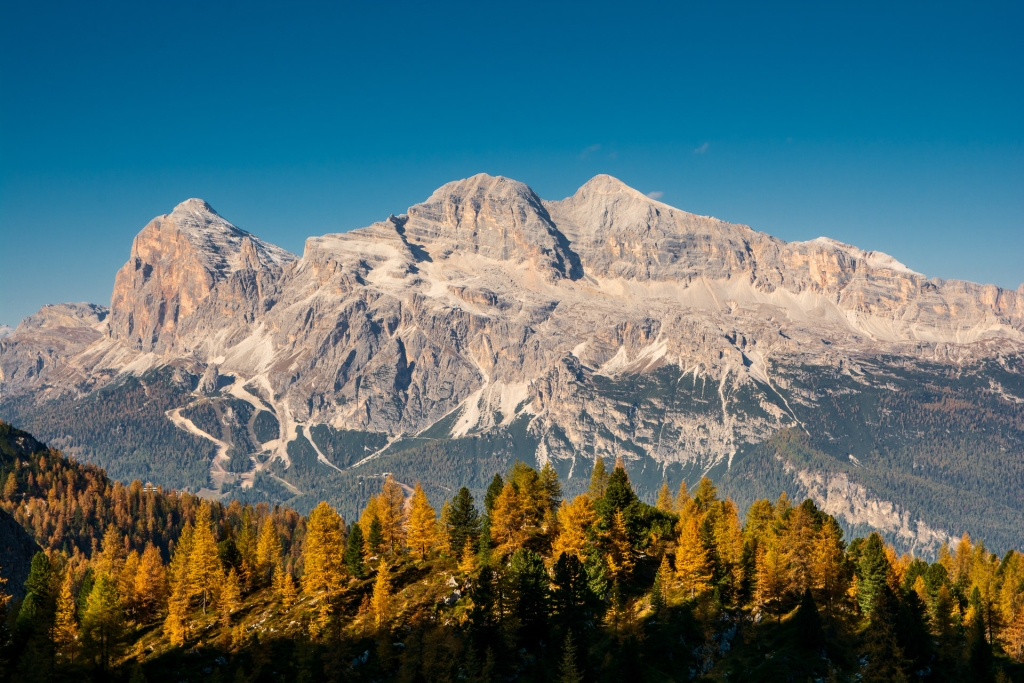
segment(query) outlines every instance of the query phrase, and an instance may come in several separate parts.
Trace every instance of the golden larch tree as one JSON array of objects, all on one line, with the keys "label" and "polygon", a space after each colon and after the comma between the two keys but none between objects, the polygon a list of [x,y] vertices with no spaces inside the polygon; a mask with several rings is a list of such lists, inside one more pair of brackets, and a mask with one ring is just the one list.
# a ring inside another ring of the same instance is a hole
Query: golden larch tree
[{"label": "golden larch tree", "polygon": [[826,610],[831,613],[834,603],[841,599],[846,589],[843,570],[844,554],[842,543],[842,531],[834,519],[828,518],[813,542],[812,561],[812,574],[814,587],[824,599]]},{"label": "golden larch tree", "polygon": [[656,507],[663,512],[674,513],[674,501],[668,485],[667,481],[663,481],[658,493],[656,501]]},{"label": "golden larch tree", "polygon": [[771,614],[775,613],[781,621],[782,602],[789,590],[790,573],[785,558],[785,554],[778,546],[778,541],[768,541],[759,545],[755,561],[756,583],[754,595],[754,602],[758,610]]},{"label": "golden larch tree", "polygon": [[73,593],[73,572],[70,564],[65,568],[64,575],[57,597],[55,618],[52,633],[52,637],[57,656],[63,661],[72,664],[74,663],[79,632],[76,616],[77,607]]},{"label": "golden larch tree", "polygon": [[491,535],[497,546],[497,550],[500,555],[509,555],[518,549],[522,547],[528,537],[528,532],[526,528],[526,516],[522,500],[512,483],[505,483],[501,493],[496,500],[491,514],[490,527]]},{"label": "golden larch tree", "polygon": [[304,558],[304,573],[302,579],[303,590],[313,596],[322,596],[322,600],[329,601],[340,592],[343,584],[344,572],[343,556],[344,550],[342,531],[343,519],[327,502],[321,502],[311,511],[307,520],[307,528]]},{"label": "golden larch tree", "polygon": [[226,630],[230,628],[231,622],[231,615],[239,609],[241,597],[241,590],[240,579],[235,569],[231,568],[224,580],[219,601],[220,613],[220,620],[222,627]]},{"label": "golden larch tree", "polygon": [[559,533],[554,541],[552,551],[552,558],[556,560],[562,554],[573,555],[581,560],[585,560],[590,548],[592,530],[598,519],[592,500],[588,495],[581,494],[571,502],[563,501],[558,511],[558,521]]},{"label": "golden larch tree", "polygon": [[191,630],[189,584],[188,579],[189,559],[193,545],[193,527],[186,521],[174,550],[169,571],[171,588],[167,606],[168,612],[163,628],[173,646],[182,646],[188,638]]},{"label": "golden larch tree", "polygon": [[720,565],[727,573],[727,578],[734,593],[740,589],[744,578],[742,558],[743,552],[743,536],[736,505],[730,498],[721,503],[719,513],[715,519],[713,528],[714,544]]},{"label": "golden larch tree", "polygon": [[223,570],[218,551],[217,543],[211,527],[211,512],[210,503],[204,500],[199,507],[196,518],[196,525],[193,533],[192,546],[188,561],[188,592],[190,597],[199,597],[205,615],[207,605],[212,602],[223,580]]},{"label": "golden larch tree", "polygon": [[703,593],[707,589],[712,576],[709,566],[709,557],[701,539],[698,518],[692,515],[681,527],[677,545],[675,562],[677,578],[681,587],[690,598],[694,598]]},{"label": "golden larch tree", "polygon": [[430,550],[437,543],[437,523],[435,510],[430,504],[420,483],[416,483],[408,515],[406,530],[408,545],[419,555],[421,560],[425,559]]},{"label": "golden larch tree", "polygon": [[379,564],[373,590],[371,603],[375,624],[378,630],[384,629],[391,619],[392,601],[390,579],[390,570],[386,561],[382,560]]},{"label": "golden larch tree", "polygon": [[135,592],[135,580],[140,564],[141,557],[137,551],[133,550],[127,555],[116,583],[121,603],[128,614],[134,617],[138,611],[138,597]]},{"label": "golden larch tree", "polygon": [[147,543],[140,559],[138,568],[134,578],[134,594],[136,598],[137,615],[140,621],[144,621],[154,615],[158,607],[164,600],[167,591],[166,584],[166,571],[158,548],[151,543]]},{"label": "golden larch tree", "polygon": [[405,542],[405,498],[402,488],[395,480],[392,475],[388,474],[381,491],[377,498],[377,513],[382,529],[383,538],[389,552],[393,554],[401,550]]},{"label": "golden larch tree", "polygon": [[263,520],[256,546],[255,561],[256,573],[259,585],[265,585],[270,581],[272,573],[279,563],[282,552],[282,547],[278,530],[273,518],[268,515]]},{"label": "golden larch tree", "polygon": [[633,549],[629,539],[622,510],[617,510],[614,515],[608,530],[603,536],[602,541],[604,558],[611,577],[615,580],[623,580],[630,574],[634,565]]}]

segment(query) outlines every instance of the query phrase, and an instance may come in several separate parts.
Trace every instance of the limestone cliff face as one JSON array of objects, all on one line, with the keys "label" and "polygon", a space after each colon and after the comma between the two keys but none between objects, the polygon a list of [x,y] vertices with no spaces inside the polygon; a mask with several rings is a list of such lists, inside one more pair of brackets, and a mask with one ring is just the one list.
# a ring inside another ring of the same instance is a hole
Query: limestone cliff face
[{"label": "limestone cliff face", "polygon": [[104,336],[108,310],[104,307],[86,303],[46,305],[36,313],[26,318],[12,331],[0,339],[0,386],[7,385],[13,386],[30,385],[41,380],[43,376],[59,370],[68,358],[84,350]]},{"label": "limestone cliff face", "polygon": [[[218,317],[242,316],[250,320],[254,318],[281,268],[294,260],[294,256],[278,247],[266,243],[225,221],[204,200],[190,199],[178,205],[171,214],[155,218],[135,237],[129,260],[117,273],[112,297],[109,336],[141,351],[161,350],[173,345],[180,323],[196,314],[206,303],[206,314]],[[216,302],[206,301],[216,292]]]},{"label": "limestone cliff face", "polygon": [[[598,176],[563,201],[542,201],[527,185],[505,178],[480,175],[445,185],[406,213],[355,231],[309,238],[301,259],[234,226],[201,200],[190,199],[149,223],[134,240],[130,259],[116,275],[109,319],[101,309],[41,312],[43,325],[28,320],[0,345],[0,393],[86,391],[120,374],[172,363],[200,375],[213,364],[222,375],[265,388],[286,433],[277,453],[282,459],[297,424],[322,423],[349,429],[412,435],[451,415],[454,436],[486,430],[528,414],[550,457],[639,439],[660,462],[729,459],[739,441],[756,441],[796,419],[779,393],[788,380],[776,371],[787,364],[853,367],[862,359],[885,355],[952,364],[1020,352],[1024,343],[1024,291],[926,278],[887,256],[825,239],[790,244],[740,225],[691,214],[648,198],[609,176]],[[609,393],[627,376],[653,377],[663,368],[675,369],[656,397],[657,425],[635,416],[625,419]],[[685,388],[706,411],[698,415],[672,398]]]}]

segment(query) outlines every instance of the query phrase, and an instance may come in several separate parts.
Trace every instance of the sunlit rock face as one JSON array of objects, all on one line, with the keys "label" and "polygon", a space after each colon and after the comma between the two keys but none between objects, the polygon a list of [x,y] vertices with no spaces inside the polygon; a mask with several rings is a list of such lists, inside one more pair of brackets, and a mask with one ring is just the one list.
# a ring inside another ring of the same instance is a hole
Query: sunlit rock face
[{"label": "sunlit rock face", "polygon": [[[283,437],[269,446],[283,462],[298,425],[323,424],[398,438],[439,425],[446,437],[480,434],[526,419],[540,460],[618,454],[655,465],[688,464],[702,470],[729,463],[741,444],[759,443],[781,428],[802,426],[821,400],[796,379],[806,368],[825,368],[867,384],[863,367],[891,363],[954,368],[1019,356],[1024,348],[1024,291],[928,278],[883,253],[869,252],[825,238],[791,244],[743,226],[688,213],[647,197],[608,175],[597,176],[565,200],[544,201],[522,182],[482,174],[447,184],[406,212],[358,230],[309,238],[300,258],[229,223],[202,200],[190,199],[147,224],[135,239],[128,262],[117,272],[110,309],[79,304],[45,308],[0,340],[0,398],[27,394],[41,399],[90,391],[126,375],[172,365],[178,373],[234,379],[236,395],[254,401],[241,387],[256,386],[281,423]],[[1020,398],[1013,388],[996,381],[993,393]]]}]

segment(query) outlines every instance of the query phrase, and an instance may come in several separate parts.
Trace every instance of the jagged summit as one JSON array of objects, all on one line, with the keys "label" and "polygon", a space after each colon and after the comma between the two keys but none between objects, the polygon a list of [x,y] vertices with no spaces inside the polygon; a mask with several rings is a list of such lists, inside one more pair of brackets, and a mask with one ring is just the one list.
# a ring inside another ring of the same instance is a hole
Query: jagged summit
[{"label": "jagged summit", "polygon": [[206,201],[200,198],[190,198],[175,206],[172,213],[197,212],[208,213],[215,215],[219,215]]}]

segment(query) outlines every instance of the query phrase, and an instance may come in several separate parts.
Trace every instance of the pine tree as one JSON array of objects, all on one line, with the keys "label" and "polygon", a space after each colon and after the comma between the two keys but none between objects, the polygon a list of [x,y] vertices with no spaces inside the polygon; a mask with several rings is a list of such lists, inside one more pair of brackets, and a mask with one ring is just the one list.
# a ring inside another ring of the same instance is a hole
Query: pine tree
[{"label": "pine tree", "polygon": [[190,597],[195,596],[199,598],[204,614],[208,605],[212,600],[223,580],[223,568],[219,557],[217,545],[211,526],[211,511],[209,502],[203,501],[200,506],[196,518],[196,525],[193,533],[192,546],[188,561],[188,592]]},{"label": "pine tree", "polygon": [[53,629],[53,638],[59,659],[70,664],[74,664],[79,631],[76,617],[77,607],[73,593],[73,585],[74,579],[72,570],[69,565],[65,570],[56,602],[56,612]]},{"label": "pine tree", "polygon": [[377,516],[373,516],[370,520],[369,525],[369,531],[366,541],[366,555],[368,558],[380,555],[384,546],[384,539],[381,522]]},{"label": "pine tree", "polygon": [[436,541],[436,514],[434,509],[430,504],[422,488],[421,483],[417,483],[414,490],[409,511],[406,529],[407,542],[414,551],[419,554],[421,561],[424,560]]},{"label": "pine tree", "polygon": [[474,504],[474,500],[470,492],[466,487],[462,487],[455,496],[450,507],[448,519],[450,525],[449,540],[452,552],[458,557],[466,546],[476,546],[479,541],[481,520]]},{"label": "pine tree", "polygon": [[595,501],[604,497],[606,492],[609,476],[602,456],[596,456],[590,479],[590,483],[587,495]]},{"label": "pine tree", "polygon": [[685,524],[681,523],[680,533],[676,551],[676,572],[681,588],[692,599],[703,593],[707,589],[712,576],[709,566],[709,558],[700,536],[700,531],[697,518],[691,517]]},{"label": "pine tree", "polygon": [[702,477],[693,495],[693,499],[699,512],[703,514],[712,508],[718,501],[717,490],[712,481],[707,477]]},{"label": "pine tree", "polygon": [[486,515],[482,517],[478,554],[478,563],[480,567],[486,567],[491,564],[491,560],[493,541],[490,529],[490,518]]},{"label": "pine tree", "polygon": [[672,513],[674,512],[674,502],[667,481],[663,481],[658,493],[656,503],[656,507],[663,512]]},{"label": "pine tree", "polygon": [[84,649],[101,670],[108,670],[111,661],[118,654],[124,627],[124,620],[114,579],[104,572],[99,572],[87,600],[86,610],[83,615],[81,629]]},{"label": "pine tree", "polygon": [[255,559],[255,565],[258,585],[267,585],[271,579],[273,570],[279,565],[282,552],[282,547],[278,530],[272,517],[268,515],[263,521],[256,546]]},{"label": "pine tree", "polygon": [[627,473],[624,467],[617,466],[608,477],[604,498],[594,506],[599,513],[606,521],[610,521],[612,515],[617,511],[623,510],[636,500],[636,496],[633,490]]},{"label": "pine tree", "polygon": [[558,521],[559,533],[553,542],[552,551],[552,556],[556,558],[564,553],[575,556],[581,560],[587,556],[590,549],[594,526],[598,520],[591,497],[585,495],[579,495],[571,502],[563,502],[558,511]]},{"label": "pine tree", "polygon": [[365,567],[363,559],[363,536],[361,527],[358,523],[354,523],[351,528],[348,535],[344,557],[345,563],[349,573],[356,578],[362,578],[365,573]]},{"label": "pine tree", "polygon": [[321,502],[310,513],[307,520],[306,542],[304,556],[304,571],[302,579],[303,591],[310,595],[321,597],[321,602],[329,603],[339,594],[342,587],[343,576],[342,551],[344,547],[341,528],[343,523],[337,512],[326,502]]},{"label": "pine tree", "polygon": [[371,602],[375,625],[378,630],[384,629],[392,617],[391,611],[392,607],[390,572],[387,562],[382,560],[378,566]]},{"label": "pine tree", "polygon": [[661,615],[667,605],[667,595],[671,578],[672,571],[668,560],[668,556],[663,554],[659,567],[656,573],[650,596],[650,601],[651,611],[656,617]]},{"label": "pine tree", "polygon": [[870,624],[865,633],[863,652],[866,664],[862,671],[862,680],[866,683],[902,683],[908,680],[906,673],[907,664],[904,653],[897,640],[896,627],[899,607],[897,599],[886,582],[877,587],[873,594],[874,601],[870,610]]},{"label": "pine tree", "polygon": [[495,474],[487,488],[484,500],[485,512],[488,516],[492,513],[494,505],[498,497],[501,493],[504,487],[504,482],[500,474]]},{"label": "pine tree", "polygon": [[576,648],[573,639],[573,634],[570,628],[566,635],[562,658],[559,669],[559,683],[582,683],[583,679],[583,675],[579,670],[577,662]]},{"label": "pine tree", "polygon": [[404,518],[405,498],[401,487],[394,479],[390,473],[385,479],[381,492],[378,497],[378,514],[385,545],[389,553],[394,554],[401,551],[405,542],[405,531]]},{"label": "pine tree", "polygon": [[490,532],[497,545],[498,554],[504,556],[510,555],[516,550],[522,547],[528,537],[528,532],[526,528],[526,514],[521,497],[511,482],[506,484],[495,502],[490,517]]},{"label": "pine tree", "polygon": [[509,562],[507,574],[512,613],[519,628],[519,641],[530,649],[546,639],[548,627],[549,577],[540,554],[521,547],[512,556]]},{"label": "pine tree", "polygon": [[548,511],[553,511],[557,509],[561,502],[562,492],[557,472],[549,460],[542,467],[539,473],[539,481],[542,493],[542,499],[544,505]]},{"label": "pine tree", "polygon": [[889,580],[890,566],[881,537],[877,532],[873,532],[863,546],[859,563],[858,590],[857,600],[863,614],[870,614],[876,597],[882,586],[888,586]]}]

